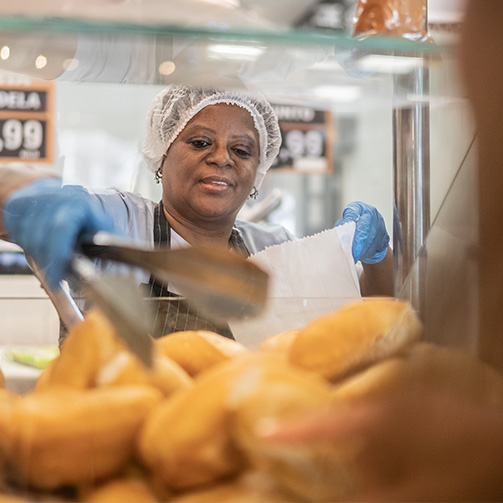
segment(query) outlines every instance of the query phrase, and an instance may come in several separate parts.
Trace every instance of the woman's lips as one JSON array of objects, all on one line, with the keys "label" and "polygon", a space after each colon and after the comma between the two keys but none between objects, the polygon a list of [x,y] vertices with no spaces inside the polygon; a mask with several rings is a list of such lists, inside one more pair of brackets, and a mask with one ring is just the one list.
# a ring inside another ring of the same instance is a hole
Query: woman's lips
[{"label": "woman's lips", "polygon": [[223,177],[213,176],[209,176],[201,179],[200,183],[206,187],[212,190],[216,190],[221,191],[233,186],[229,179]]}]

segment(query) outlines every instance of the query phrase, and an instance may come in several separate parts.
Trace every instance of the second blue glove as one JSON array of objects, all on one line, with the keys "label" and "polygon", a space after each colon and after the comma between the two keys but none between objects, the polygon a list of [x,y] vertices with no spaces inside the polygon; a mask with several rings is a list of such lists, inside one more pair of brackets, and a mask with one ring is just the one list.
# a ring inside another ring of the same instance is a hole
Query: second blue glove
[{"label": "second blue glove", "polygon": [[375,207],[362,202],[357,201],[348,204],[344,210],[341,217],[336,221],[335,226],[341,225],[353,221],[356,223],[356,228],[352,246],[352,252],[355,263],[359,261],[363,263],[372,264],[381,262],[385,257],[390,240],[383,217]]}]

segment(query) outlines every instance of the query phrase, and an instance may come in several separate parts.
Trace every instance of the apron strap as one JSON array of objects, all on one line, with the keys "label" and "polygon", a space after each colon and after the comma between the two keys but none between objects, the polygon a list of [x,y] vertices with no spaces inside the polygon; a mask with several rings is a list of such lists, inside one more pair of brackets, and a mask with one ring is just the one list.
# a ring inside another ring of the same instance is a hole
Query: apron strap
[{"label": "apron strap", "polygon": [[[154,207],[154,245],[158,247],[164,247],[169,249],[171,246],[171,238],[170,227],[164,214],[163,205],[162,200]],[[151,275],[148,285],[149,297],[172,297],[176,295],[169,291],[167,285],[157,282],[155,278]]]}]

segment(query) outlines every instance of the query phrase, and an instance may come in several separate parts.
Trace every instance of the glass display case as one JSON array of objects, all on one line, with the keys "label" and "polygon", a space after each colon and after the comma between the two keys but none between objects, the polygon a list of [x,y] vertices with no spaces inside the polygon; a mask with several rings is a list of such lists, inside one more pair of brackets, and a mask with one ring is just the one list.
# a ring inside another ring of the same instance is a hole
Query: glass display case
[{"label": "glass display case", "polygon": [[[304,22],[319,2],[185,1],[170,2],[143,0],[73,2],[62,0],[39,2],[26,0],[0,8],[0,54],[4,87],[22,76],[47,79],[57,86],[55,123],[57,150],[52,161],[39,166],[81,181],[84,175],[68,146],[78,151],[79,138],[67,135],[73,122],[91,120],[82,109],[71,115],[75,101],[117,118],[125,129],[132,119],[122,115],[125,108],[143,113],[155,92],[170,82],[258,90],[277,106],[285,105],[333,112],[334,119],[333,170],[328,174],[277,169],[265,184],[266,193],[282,184],[303,202],[297,210],[297,229],[301,235],[316,232],[334,220],[346,202],[355,196],[372,202],[382,183],[387,202],[382,211],[393,237],[395,264],[395,295],[412,301],[435,340],[438,336],[438,314],[431,314],[433,304],[442,312],[439,285],[448,284],[459,272],[448,258],[436,253],[439,228],[450,236],[459,226],[446,216],[453,204],[457,209],[461,184],[468,193],[461,196],[464,205],[475,208],[474,175],[475,130],[457,71],[457,23],[430,30],[431,40],[419,42],[395,37],[377,36],[354,38],[348,29],[314,28]],[[138,158],[131,167],[128,163],[137,154],[138,142],[130,138],[142,133],[141,125],[128,137],[100,138],[107,146],[102,150],[130,152],[127,162],[115,155],[94,168],[103,177],[98,183],[108,183],[112,172],[116,182],[126,172],[124,185],[157,198],[156,187],[137,173]],[[464,310],[471,321],[456,328],[464,333],[455,339],[443,335],[443,341],[476,350],[472,310]],[[461,261],[476,239],[476,222],[470,222],[470,231],[458,236]],[[359,143],[354,143],[354,120],[365,116],[365,127],[358,129]],[[92,89],[95,97],[92,105],[82,93],[85,88]],[[385,144],[386,152],[380,156],[374,143]],[[97,120],[87,131],[105,128]],[[352,166],[350,158],[361,157],[359,165]],[[120,88],[120,102],[112,103]],[[107,164],[119,169],[101,169]],[[341,167],[341,158],[350,164]],[[462,299],[470,306],[473,299]],[[468,291],[473,292],[471,277]],[[321,213],[328,218],[314,218]],[[346,6],[355,2],[338,2]],[[379,136],[385,130],[386,140]],[[93,142],[92,134],[85,141]]]}]

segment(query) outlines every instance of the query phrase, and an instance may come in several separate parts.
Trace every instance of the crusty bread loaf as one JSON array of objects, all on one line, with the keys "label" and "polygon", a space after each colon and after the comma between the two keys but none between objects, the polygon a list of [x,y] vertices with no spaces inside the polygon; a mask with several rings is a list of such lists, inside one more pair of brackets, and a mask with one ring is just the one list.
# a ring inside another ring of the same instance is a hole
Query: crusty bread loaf
[{"label": "crusty bread loaf", "polygon": [[0,495],[0,503],[32,503],[33,499],[27,497],[27,498],[24,497],[20,495],[9,493],[5,493],[1,492]]},{"label": "crusty bread loaf", "polygon": [[4,388],[0,388],[0,474],[2,473],[4,464],[9,448],[9,438],[8,433],[12,419],[12,409],[17,401],[21,400],[21,396],[11,391]]},{"label": "crusty bread loaf", "polygon": [[181,391],[170,399],[159,404],[150,415],[142,428],[138,441],[138,451],[143,462],[152,472],[155,478],[174,490],[181,490],[212,482],[239,472],[244,467],[244,458],[230,438],[229,431],[231,418],[225,405],[229,391],[230,381],[226,376],[213,378],[205,374],[194,382],[194,386],[189,389]]},{"label": "crusty bread loaf", "polygon": [[415,388],[437,391],[444,390],[451,396],[458,396],[487,405],[503,405],[503,377],[497,370],[486,364],[473,355],[458,349],[440,346],[420,341],[394,357],[381,362],[343,381],[333,389],[333,400],[349,403],[374,399],[386,398],[399,393],[413,393]]},{"label": "crusty bread loaf", "polygon": [[111,358],[101,366],[95,378],[95,386],[147,385],[150,385],[158,389],[167,397],[177,391],[191,386],[193,381],[191,377],[174,361],[157,351],[154,352],[152,368],[147,368],[129,351],[125,349],[118,352]]},{"label": "crusty bread loaf", "polygon": [[137,435],[146,416],[161,399],[162,394],[150,386],[125,386],[112,388],[98,388],[91,390],[79,390],[60,387],[27,395],[16,401],[9,414],[10,418],[6,433],[6,469],[12,478],[20,483],[42,489],[53,489],[61,486],[92,483],[101,478],[113,475],[132,459]]},{"label": "crusty bread loaf", "polygon": [[183,331],[169,334],[160,338],[156,339],[155,343],[161,352],[179,364],[190,376],[195,376],[204,371],[221,362],[248,354],[249,350],[243,345],[234,340],[225,337],[213,332],[199,330],[201,331]]},{"label": "crusty bread loaf", "polygon": [[270,354],[275,354],[282,357],[287,358],[289,349],[291,345],[300,331],[300,329],[292,329],[281,332],[269,337],[262,342],[260,346],[260,351]]},{"label": "crusty bread loaf", "polygon": [[242,474],[228,481],[221,482],[204,488],[187,491],[170,498],[170,503],[298,503],[306,501],[286,491],[282,488],[267,474],[254,471],[247,471]]},{"label": "crusty bread loaf", "polygon": [[57,363],[58,357],[53,360],[49,362],[46,366],[41,372],[38,377],[35,384],[35,391],[40,391],[45,389],[50,386],[51,386],[52,372]]},{"label": "crusty bread loaf", "polygon": [[192,388],[178,393],[170,400],[159,405],[146,421],[139,438],[139,452],[144,463],[169,487],[179,490],[184,490],[237,474],[248,463],[241,446],[236,440],[236,424],[253,423],[269,415],[273,402],[276,412],[285,414],[317,407],[328,403],[330,398],[330,386],[320,376],[297,369],[278,357],[259,354],[231,360],[219,364],[196,379]]},{"label": "crusty bread loaf", "polygon": [[97,309],[86,314],[85,319],[74,328],[68,335],[58,357],[43,371],[38,380],[36,390],[46,390],[53,387],[60,387],[80,389],[90,389],[103,386],[138,385],[150,385],[162,391],[167,396],[192,384],[192,379],[182,367],[166,356],[155,345],[152,368],[145,367],[118,336],[107,318]]},{"label": "crusty bread loaf", "polygon": [[142,479],[138,477],[128,476],[122,476],[105,481],[94,487],[79,500],[84,503],[155,503],[159,501],[149,485]]},{"label": "crusty bread loaf", "polygon": [[364,300],[353,302],[344,306],[333,313],[318,318],[307,325],[293,337],[288,346],[288,360],[293,364],[309,370],[317,372],[334,382],[394,354],[421,337],[422,326],[416,314],[409,303],[388,298],[369,298]]},{"label": "crusty bread loaf", "polygon": [[87,313],[84,320],[76,325],[69,333],[64,342],[59,355],[52,363],[50,371],[44,377],[42,387],[51,386],[60,386],[81,389],[89,389],[96,386],[96,377],[104,363],[108,361],[126,346],[117,337],[113,327],[106,317],[97,309]]},{"label": "crusty bread loaf", "polygon": [[258,435],[265,422],[289,420],[324,411],[329,406],[331,387],[327,381],[317,374],[293,367],[284,360],[280,360],[264,374],[253,369],[243,374],[233,386],[232,402],[234,410],[234,420],[232,424],[236,440],[245,453],[252,466],[274,479],[277,484],[303,501],[340,501],[346,499],[354,490],[357,482],[354,460],[357,446],[352,442],[343,445],[326,442],[304,444],[298,443],[288,445],[267,442]]}]

